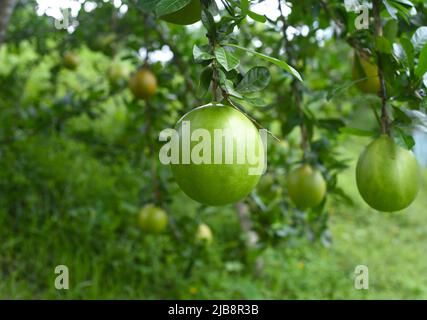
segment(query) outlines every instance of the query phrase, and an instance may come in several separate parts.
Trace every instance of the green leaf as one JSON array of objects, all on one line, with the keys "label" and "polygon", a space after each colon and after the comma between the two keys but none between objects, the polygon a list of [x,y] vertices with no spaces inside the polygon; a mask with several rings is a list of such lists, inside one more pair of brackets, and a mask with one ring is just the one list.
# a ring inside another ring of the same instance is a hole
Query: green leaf
[{"label": "green leaf", "polygon": [[398,24],[397,20],[391,19],[393,20],[390,20],[385,24],[383,32],[384,32],[384,37],[385,37],[391,42],[393,42],[395,39],[397,35],[398,29]]},{"label": "green leaf", "polygon": [[392,46],[390,41],[386,38],[382,36],[378,36],[376,37],[375,38],[375,45],[376,51],[387,54],[391,54],[392,52]]},{"label": "green leaf", "polygon": [[359,136],[362,136],[369,137],[373,136],[377,133],[371,130],[368,130],[356,128],[346,127],[341,127],[339,131],[344,134]]},{"label": "green leaf", "polygon": [[188,5],[191,1],[192,0],[159,0],[155,10],[158,17],[159,16],[163,16],[167,14],[175,12],[183,8]]},{"label": "green leaf", "polygon": [[226,71],[230,71],[234,69],[238,66],[240,62],[238,58],[234,56],[231,52],[227,51],[222,47],[217,47],[215,50],[215,56],[217,60]]},{"label": "green leaf", "polygon": [[401,146],[410,150],[414,147],[415,143],[415,141],[413,137],[409,134],[405,132],[402,128],[396,127],[394,127],[394,128],[398,135],[397,136],[397,144],[401,145]]},{"label": "green leaf", "polygon": [[201,75],[197,92],[197,96],[200,98],[201,98],[206,94],[209,89],[210,85],[213,75],[213,71],[211,67],[208,67],[203,70]]},{"label": "green leaf", "polygon": [[245,74],[243,78],[237,86],[236,88],[239,92],[244,93],[248,93],[260,91],[267,87],[271,79],[270,73],[268,69],[265,67],[258,66],[251,69]]},{"label": "green leaf", "polygon": [[243,16],[246,16],[249,10],[249,0],[241,0],[240,2],[240,6],[242,13]]},{"label": "green leaf", "polygon": [[411,38],[411,41],[415,49],[416,50],[420,52],[427,42],[427,26],[423,26],[419,28],[418,28]]},{"label": "green leaf", "polygon": [[262,23],[265,23],[267,20],[265,16],[263,15],[258,14],[252,11],[248,11],[247,14],[249,17],[255,21]]},{"label": "green leaf", "polygon": [[208,31],[208,35],[215,35],[216,31],[216,26],[215,21],[211,13],[207,10],[203,10],[201,16],[201,20],[203,25],[206,29]]},{"label": "green leaf", "polygon": [[400,38],[400,43],[404,49],[407,60],[408,66],[409,64],[410,69],[412,69],[414,65],[414,48],[411,41],[408,39],[404,37]]},{"label": "green leaf", "polygon": [[141,0],[140,3],[142,10],[148,12],[154,12],[156,9],[156,5],[158,4],[158,0]]},{"label": "green leaf", "polygon": [[331,118],[329,119],[319,119],[316,124],[318,125],[316,126],[332,131],[339,131],[339,129],[345,126],[345,125],[344,121],[340,119]]},{"label": "green leaf", "polygon": [[196,62],[210,60],[214,59],[214,56],[208,52],[204,51],[199,47],[196,45],[194,45],[193,48],[193,57]]},{"label": "green leaf", "polygon": [[290,66],[285,62],[283,61],[257,52],[234,44],[223,44],[226,46],[234,47],[252,54],[262,59],[274,64],[279,67],[286,71],[287,71],[297,78],[298,80],[303,81],[301,76],[298,72],[297,70]]},{"label": "green leaf", "polygon": [[415,70],[415,74],[418,78],[422,78],[423,76],[427,71],[427,44],[426,44],[421,51],[419,58],[418,64]]}]

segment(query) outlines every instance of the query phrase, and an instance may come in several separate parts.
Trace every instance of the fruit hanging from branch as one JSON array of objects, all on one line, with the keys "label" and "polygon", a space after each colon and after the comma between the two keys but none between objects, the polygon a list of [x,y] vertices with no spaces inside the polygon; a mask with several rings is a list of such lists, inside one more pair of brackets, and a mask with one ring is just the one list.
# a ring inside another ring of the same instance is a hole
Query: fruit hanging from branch
[{"label": "fruit hanging from branch", "polygon": [[152,97],[156,93],[157,89],[157,80],[155,75],[148,69],[142,68],[135,73],[131,78],[129,82],[129,87],[135,98],[140,99],[148,99]]},{"label": "fruit hanging from branch", "polygon": [[420,187],[420,173],[416,159],[412,152],[405,149],[399,146],[387,135],[382,135],[370,143],[361,154],[358,161],[356,169],[356,180],[358,189],[363,199],[373,208],[379,211],[388,212],[392,212],[401,210],[409,206],[415,199]]},{"label": "fruit hanging from branch", "polygon": [[[191,198],[201,203],[214,206],[218,206],[237,202],[249,194],[258,182],[264,170],[264,147],[260,134],[255,126],[244,114],[232,107],[220,104],[211,104],[191,110],[178,121],[177,128],[179,139],[179,162],[171,165],[174,177],[181,189]],[[191,151],[191,156],[187,153]]]},{"label": "fruit hanging from branch", "polygon": [[138,218],[138,224],[141,229],[142,230],[148,233],[152,233],[157,234],[161,233],[166,230],[168,223],[168,217],[165,211],[161,208],[157,207],[152,204],[147,204],[140,210]]},{"label": "fruit hanging from branch", "polygon": [[287,179],[287,183],[289,195],[292,201],[298,208],[303,209],[312,208],[318,206],[323,200],[326,194],[327,189],[325,180],[319,170],[312,168],[309,164],[305,164],[300,167],[290,172]]}]

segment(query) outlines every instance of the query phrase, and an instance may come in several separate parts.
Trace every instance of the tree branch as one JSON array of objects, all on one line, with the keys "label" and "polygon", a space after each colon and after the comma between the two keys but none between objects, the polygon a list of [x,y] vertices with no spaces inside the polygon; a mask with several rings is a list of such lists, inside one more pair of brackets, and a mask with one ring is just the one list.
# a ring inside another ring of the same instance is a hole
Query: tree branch
[{"label": "tree branch", "polygon": [[2,0],[0,3],[0,46],[1,46],[4,40],[8,24],[11,16],[18,1],[16,0]]},{"label": "tree branch", "polygon": [[[381,104],[381,133],[389,135],[390,133],[389,124],[389,120],[387,108],[387,95],[384,77],[383,68],[383,63],[381,55],[377,50],[377,58],[378,74],[380,82],[380,94],[382,103]],[[373,0],[373,11],[375,26],[375,36],[382,36],[382,27],[380,15],[380,7],[381,3],[380,0]]]}]

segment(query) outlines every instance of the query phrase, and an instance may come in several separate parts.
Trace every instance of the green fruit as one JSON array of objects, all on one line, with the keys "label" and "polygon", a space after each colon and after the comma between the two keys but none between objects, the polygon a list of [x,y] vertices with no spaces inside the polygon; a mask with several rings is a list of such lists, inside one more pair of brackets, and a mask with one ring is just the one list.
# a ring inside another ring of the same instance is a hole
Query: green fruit
[{"label": "green fruit", "polygon": [[308,165],[304,165],[289,173],[287,180],[288,189],[289,195],[294,204],[299,208],[302,209],[310,208],[318,206],[324,198],[326,193],[326,183],[321,173],[317,170]]},{"label": "green fruit", "polygon": [[177,11],[163,16],[160,18],[163,20],[174,24],[183,25],[190,25],[200,20],[201,18],[201,7],[200,0],[192,0],[189,4]]},{"label": "green fruit", "polygon": [[74,54],[70,52],[66,52],[63,56],[63,63],[64,67],[70,70],[76,70],[79,64],[79,60],[78,57]]},{"label": "green fruit", "polygon": [[[197,201],[208,205],[217,206],[236,202],[248,195],[258,182],[264,169],[264,147],[258,130],[246,116],[232,107],[219,104],[211,104],[191,110],[178,121],[177,128],[180,140],[183,140],[183,122],[190,123],[190,132],[191,136],[197,129],[205,129],[211,140],[206,152],[208,161],[203,160],[200,164],[193,161],[193,157],[185,165],[182,160],[183,150],[182,142],[178,147],[180,158],[177,164],[171,164],[174,177],[180,187],[188,196]],[[233,136],[229,140],[233,142],[231,151],[227,146],[224,139],[215,139],[219,132],[227,132]],[[204,141],[204,138],[199,141],[191,141],[190,147],[193,156],[193,147]],[[246,140],[247,152],[239,152],[239,147],[245,146],[240,142]],[[254,160],[251,164],[246,154],[254,154]],[[215,140],[223,141],[215,149]],[[223,130],[214,134],[215,129]],[[205,155],[204,149],[200,154]],[[215,154],[217,154],[217,161],[215,161]],[[245,158],[241,159],[242,154]],[[256,172],[252,171],[257,168]]]},{"label": "green fruit", "polygon": [[198,225],[198,226],[196,234],[196,242],[200,243],[211,244],[213,239],[213,235],[211,230],[209,226],[203,223],[202,223]]},{"label": "green fruit", "polygon": [[163,232],[167,228],[168,222],[168,217],[164,210],[151,204],[148,204],[143,207],[140,212],[138,218],[138,223],[141,229],[146,232],[151,233],[155,233],[157,234]]},{"label": "green fruit", "polygon": [[157,80],[154,74],[150,70],[146,69],[140,69],[134,74],[129,83],[129,87],[134,96],[139,99],[147,99],[151,97],[156,93],[157,89]]},{"label": "green fruit", "polygon": [[380,91],[380,82],[378,74],[378,70],[376,65],[371,63],[367,60],[361,57],[355,53],[354,55],[352,76],[354,81],[365,78],[367,79],[359,81],[356,84],[361,91],[365,93],[378,94]]},{"label": "green fruit", "polygon": [[420,174],[416,158],[411,152],[398,146],[390,137],[383,135],[367,146],[360,156],[356,168],[356,178],[358,189],[363,199],[373,208],[379,211],[390,212],[398,211],[404,209],[412,203],[416,196],[420,187]]},{"label": "green fruit", "polygon": [[107,72],[108,78],[110,82],[110,83],[115,84],[124,79],[127,77],[128,73],[126,69],[123,65],[117,63],[113,63],[109,68]]}]

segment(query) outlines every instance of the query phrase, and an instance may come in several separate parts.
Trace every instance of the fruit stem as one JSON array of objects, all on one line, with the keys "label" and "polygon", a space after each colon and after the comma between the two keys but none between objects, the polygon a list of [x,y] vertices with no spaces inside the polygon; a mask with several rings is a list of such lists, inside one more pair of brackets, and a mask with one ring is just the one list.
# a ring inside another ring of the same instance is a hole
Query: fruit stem
[{"label": "fruit stem", "polygon": [[[380,120],[381,128],[381,133],[384,134],[390,135],[389,118],[387,108],[387,95],[385,82],[383,70],[383,63],[382,58],[380,52],[376,51],[377,57],[378,74],[380,82],[381,111],[381,116]],[[382,36],[383,32],[382,31],[382,27],[380,15],[380,4],[381,6],[380,0],[373,0],[373,10],[374,20],[375,26],[374,33],[376,37]]]},{"label": "fruit stem", "polygon": [[[291,94],[294,98],[295,103],[301,123],[300,122],[301,140],[301,146],[303,153],[303,159],[305,159],[309,149],[309,141],[308,134],[306,126],[304,122],[304,115],[303,111],[301,107],[302,91],[300,88],[298,80],[294,79],[291,84],[292,90]],[[287,39],[287,34],[286,34],[288,26],[286,19],[283,13],[282,7],[281,0],[278,0],[278,8],[280,13],[280,17],[279,17],[283,24],[282,28],[283,38],[283,46],[288,56],[289,62],[294,63],[294,59],[295,60]]]}]

